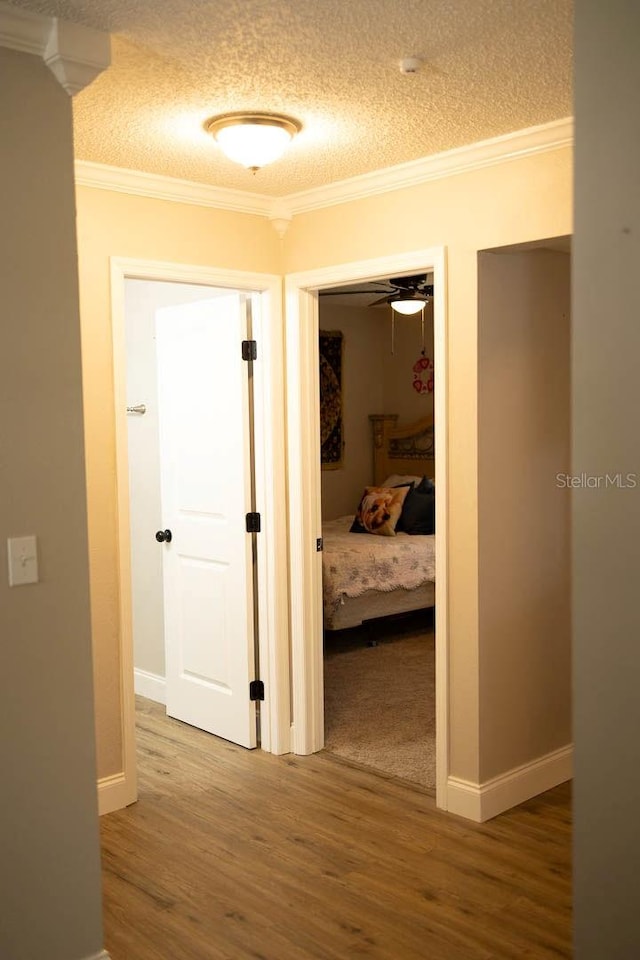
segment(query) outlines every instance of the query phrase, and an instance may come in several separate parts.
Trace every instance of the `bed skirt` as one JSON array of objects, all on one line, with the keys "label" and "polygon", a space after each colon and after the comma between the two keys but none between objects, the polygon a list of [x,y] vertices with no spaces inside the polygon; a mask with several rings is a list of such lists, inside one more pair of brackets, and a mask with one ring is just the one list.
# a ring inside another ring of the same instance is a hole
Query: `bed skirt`
[{"label": "bed skirt", "polygon": [[425,608],[433,607],[435,603],[435,584],[432,580],[412,590],[401,588],[388,592],[368,591],[358,597],[347,598],[328,614],[325,610],[324,630],[337,630],[357,626],[368,620]]}]

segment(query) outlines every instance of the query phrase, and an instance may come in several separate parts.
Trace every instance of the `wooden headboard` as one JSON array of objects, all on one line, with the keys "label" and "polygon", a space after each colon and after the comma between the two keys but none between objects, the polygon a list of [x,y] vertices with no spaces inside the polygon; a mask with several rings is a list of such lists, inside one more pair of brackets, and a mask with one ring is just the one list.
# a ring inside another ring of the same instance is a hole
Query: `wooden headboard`
[{"label": "wooden headboard", "polygon": [[403,426],[397,426],[398,414],[377,414],[369,416],[372,427],[374,478],[374,483],[379,484],[392,474],[427,476],[434,480],[435,474],[434,443],[434,430],[433,417],[427,417]]}]

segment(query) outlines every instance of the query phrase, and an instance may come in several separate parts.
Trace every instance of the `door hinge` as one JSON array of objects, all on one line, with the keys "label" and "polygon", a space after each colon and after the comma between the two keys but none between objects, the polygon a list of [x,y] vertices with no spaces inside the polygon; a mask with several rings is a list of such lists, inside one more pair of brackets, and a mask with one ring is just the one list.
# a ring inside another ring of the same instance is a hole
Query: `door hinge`
[{"label": "door hinge", "polygon": [[257,342],[254,340],[242,340],[242,359],[245,361],[253,361],[257,359]]},{"label": "door hinge", "polygon": [[259,533],[261,530],[261,515],[257,512],[251,512],[246,514],[246,531],[249,533]]},{"label": "door hinge", "polygon": [[316,551],[319,552],[323,552],[323,538],[321,537],[316,539]]},{"label": "door hinge", "polygon": [[264,682],[260,680],[254,680],[250,682],[249,687],[250,701],[264,701]]}]

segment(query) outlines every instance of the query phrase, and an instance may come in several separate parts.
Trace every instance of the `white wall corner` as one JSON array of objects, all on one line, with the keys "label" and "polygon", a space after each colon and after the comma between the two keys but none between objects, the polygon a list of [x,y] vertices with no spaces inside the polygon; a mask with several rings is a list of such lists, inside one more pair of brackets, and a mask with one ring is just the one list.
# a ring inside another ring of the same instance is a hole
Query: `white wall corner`
[{"label": "white wall corner", "polygon": [[484,822],[572,778],[573,774],[573,745],[568,745],[481,784],[474,783],[450,776],[447,782],[447,811],[477,822]]},{"label": "white wall corner", "polygon": [[292,221],[292,213],[287,205],[278,200],[273,202],[268,217],[280,239],[283,239]]},{"label": "white wall corner", "polygon": [[65,90],[72,96],[81,91],[109,66],[111,58],[110,34],[53,17],[46,46],[43,52],[43,59]]}]

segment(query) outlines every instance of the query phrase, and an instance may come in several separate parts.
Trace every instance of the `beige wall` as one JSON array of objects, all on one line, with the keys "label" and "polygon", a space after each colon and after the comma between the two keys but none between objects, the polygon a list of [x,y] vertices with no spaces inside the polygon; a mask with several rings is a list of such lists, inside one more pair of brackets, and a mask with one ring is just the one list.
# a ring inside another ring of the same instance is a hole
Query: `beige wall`
[{"label": "beige wall", "polygon": [[[640,569],[640,486],[611,486],[576,489],[573,496],[574,689],[576,750],[574,843],[575,951],[576,960],[624,960],[640,956],[640,912],[638,908],[638,864],[640,860],[640,766],[638,760],[640,649],[639,573]],[[640,112],[636,103],[640,80],[640,5],[622,0],[577,0],[576,9],[576,235],[574,247],[573,472],[594,477],[632,473],[640,484],[640,408],[637,385],[640,350],[640,189]]]},{"label": "beige wall", "polygon": [[85,418],[86,457],[93,643],[96,695],[95,699],[99,778],[118,773],[123,767],[120,690],[116,488],[115,483],[115,443],[110,295],[110,256],[136,258],[280,274],[280,241],[265,218],[81,187],[77,191],[77,206]]},{"label": "beige wall", "polygon": [[[0,171],[2,186],[0,245],[0,280],[2,320],[0,324],[0,622],[3,661],[0,670],[0,861],[0,955],[7,960],[72,960],[97,954],[102,948],[99,859],[95,771],[79,322],[74,211],[71,100],[39,58],[0,49],[0,113],[3,125]],[[6,539],[27,534],[37,535],[40,580],[38,584],[9,588]]]},{"label": "beige wall", "polygon": [[477,252],[483,249],[572,233],[572,150],[560,149],[383,195],[296,215],[284,241],[284,265],[286,272],[305,271],[324,266],[439,245],[447,247],[449,467],[450,719],[450,774],[477,783],[480,775],[479,722],[477,431]]},{"label": "beige wall", "polygon": [[534,250],[526,252],[499,251],[479,254],[478,381],[478,499],[480,702],[480,778],[483,782],[571,743],[570,491],[564,479],[570,471],[570,257],[568,253]]}]

